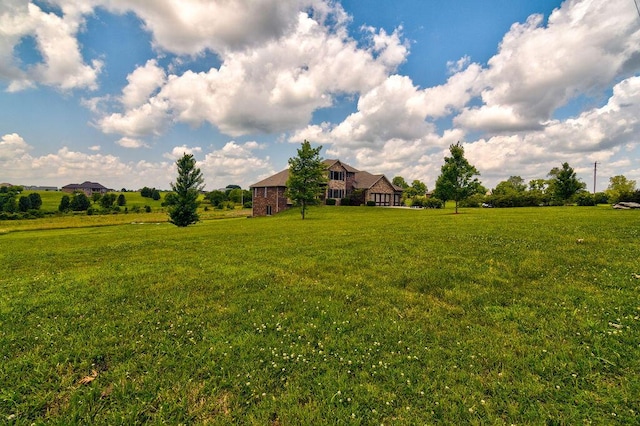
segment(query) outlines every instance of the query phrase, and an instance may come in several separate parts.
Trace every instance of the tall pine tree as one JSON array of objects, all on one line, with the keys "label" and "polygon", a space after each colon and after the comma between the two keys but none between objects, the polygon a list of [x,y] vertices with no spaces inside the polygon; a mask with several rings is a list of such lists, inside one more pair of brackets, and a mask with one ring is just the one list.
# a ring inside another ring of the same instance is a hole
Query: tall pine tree
[{"label": "tall pine tree", "polygon": [[199,193],[204,187],[204,180],[200,169],[196,167],[196,161],[192,154],[184,154],[181,158],[176,161],[178,172],[178,176],[175,183],[171,184],[172,190],[176,193],[175,202],[169,208],[170,222],[180,227],[185,227],[199,221],[199,217],[197,213],[198,204],[197,200]]}]

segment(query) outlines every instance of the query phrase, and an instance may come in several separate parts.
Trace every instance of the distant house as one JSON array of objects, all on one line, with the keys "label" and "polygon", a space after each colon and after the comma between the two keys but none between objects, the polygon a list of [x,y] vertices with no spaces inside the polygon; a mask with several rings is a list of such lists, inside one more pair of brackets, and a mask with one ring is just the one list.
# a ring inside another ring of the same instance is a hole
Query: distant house
[{"label": "distant house", "polygon": [[[358,170],[336,159],[324,161],[327,171],[328,180],[325,191],[321,197],[322,201],[331,198],[336,200],[336,205],[340,205],[342,200],[347,198],[354,200],[356,204],[364,204],[370,201],[374,202],[376,206],[397,206],[401,205],[402,188],[394,185],[382,174],[372,174],[368,172]],[[250,186],[252,193],[253,216],[266,216],[275,214],[292,207],[292,203],[285,195],[286,185],[290,172],[286,169]]]},{"label": "distant house", "polygon": [[61,190],[64,192],[72,193],[78,191],[83,191],[88,197],[95,193],[102,194],[109,192],[109,189],[99,183],[86,181],[81,184],[69,184],[62,187]]},{"label": "distant house", "polygon": [[52,186],[41,186],[34,185],[30,186],[24,186],[25,191],[26,190],[35,191],[58,191],[58,187]]}]

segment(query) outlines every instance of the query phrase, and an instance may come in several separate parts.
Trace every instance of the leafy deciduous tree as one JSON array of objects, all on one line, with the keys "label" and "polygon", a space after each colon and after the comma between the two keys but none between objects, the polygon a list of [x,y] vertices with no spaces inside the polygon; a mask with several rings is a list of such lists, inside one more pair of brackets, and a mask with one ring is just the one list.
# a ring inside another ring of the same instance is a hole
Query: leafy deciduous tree
[{"label": "leafy deciduous tree", "polygon": [[125,206],[126,204],[126,199],[124,195],[122,193],[118,195],[117,200],[117,205],[120,206]]},{"label": "leafy deciduous tree", "polygon": [[412,181],[411,188],[415,191],[416,195],[423,196],[427,193],[427,188],[426,184],[417,179]]},{"label": "leafy deciduous tree", "polygon": [[397,176],[393,178],[392,183],[393,185],[406,189],[410,186],[409,185],[402,176]]},{"label": "leafy deciduous tree", "polygon": [[242,189],[238,188],[234,188],[229,191],[228,195],[228,199],[234,203],[238,204],[242,202],[243,197],[243,193]]},{"label": "leafy deciduous tree", "polygon": [[197,200],[199,192],[204,188],[204,180],[200,169],[196,167],[196,161],[192,154],[184,154],[181,158],[176,161],[178,172],[176,182],[171,184],[172,189],[176,195],[176,202],[169,207],[170,222],[180,227],[185,227],[200,220],[197,212],[198,203]]},{"label": "leafy deciduous tree", "polygon": [[116,195],[112,193],[108,193],[103,195],[100,199],[100,204],[104,209],[108,209],[113,206],[113,205],[116,200]]},{"label": "leafy deciduous tree", "polygon": [[505,181],[498,183],[492,193],[502,195],[514,192],[520,193],[525,192],[527,188],[525,184],[523,179],[519,176],[512,176]]},{"label": "leafy deciduous tree", "polygon": [[227,195],[226,195],[225,191],[215,190],[208,192],[204,198],[208,199],[213,206],[218,206],[219,204],[227,199]]},{"label": "leafy deciduous tree", "polygon": [[633,193],[636,187],[636,181],[627,179],[624,175],[618,175],[609,178],[609,185],[606,191],[606,193],[611,203],[615,203],[620,201],[621,196]]},{"label": "leafy deciduous tree", "polygon": [[482,187],[478,179],[474,177],[481,175],[474,166],[470,164],[464,156],[464,148],[459,142],[454,145],[450,145],[450,149],[451,157],[444,157],[445,162],[441,168],[441,173],[436,182],[434,196],[444,201],[451,200],[455,200],[455,212],[458,213],[458,202],[480,191]]},{"label": "leafy deciduous tree", "polygon": [[302,219],[304,220],[307,207],[317,203],[318,197],[324,192],[324,185],[327,181],[326,172],[326,167],[323,163],[319,153],[322,147],[312,148],[309,142],[305,140],[297,151],[298,155],[289,159],[289,176],[287,184],[286,196],[291,199],[294,203],[300,207]]}]

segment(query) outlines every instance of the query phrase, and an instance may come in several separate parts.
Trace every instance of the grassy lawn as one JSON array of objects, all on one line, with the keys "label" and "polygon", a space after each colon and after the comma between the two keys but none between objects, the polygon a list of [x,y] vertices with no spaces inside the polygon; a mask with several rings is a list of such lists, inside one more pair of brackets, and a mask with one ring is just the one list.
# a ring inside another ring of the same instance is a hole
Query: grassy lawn
[{"label": "grassy lawn", "polygon": [[[110,226],[83,226],[73,217],[32,220],[29,229],[14,223],[0,223],[0,261],[4,268],[0,280],[0,423],[107,424],[159,423],[334,424],[638,424],[640,420],[640,289],[638,251],[640,217],[636,211],[617,211],[605,207],[513,209],[462,209],[458,216],[450,211],[348,207],[313,208],[303,222],[296,210],[268,218],[208,220],[184,229],[165,223],[123,223]],[[58,219],[58,227],[45,222]]]}]

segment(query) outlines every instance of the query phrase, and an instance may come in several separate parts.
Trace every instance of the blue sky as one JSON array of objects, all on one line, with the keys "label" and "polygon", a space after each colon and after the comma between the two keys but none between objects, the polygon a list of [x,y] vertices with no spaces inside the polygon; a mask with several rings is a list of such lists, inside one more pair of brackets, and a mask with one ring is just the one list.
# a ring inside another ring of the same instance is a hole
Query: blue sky
[{"label": "blue sky", "polygon": [[246,186],[284,168],[304,138],[323,147],[323,158],[337,158],[366,171],[421,180],[432,188],[450,144],[462,141],[468,159],[480,170],[482,182],[489,188],[515,174],[529,180],[546,177],[549,170],[567,161],[592,190],[594,162],[598,162],[598,191],[606,188],[609,177],[620,174],[639,181],[640,77],[640,20],[633,0],[505,0],[471,1],[399,0],[395,1],[257,0],[155,2],[120,0],[6,0],[0,6],[0,182],[62,186],[91,179],[112,188],[168,187],[175,177],[175,160],[185,152],[193,153],[205,176],[206,190],[233,184]]}]

